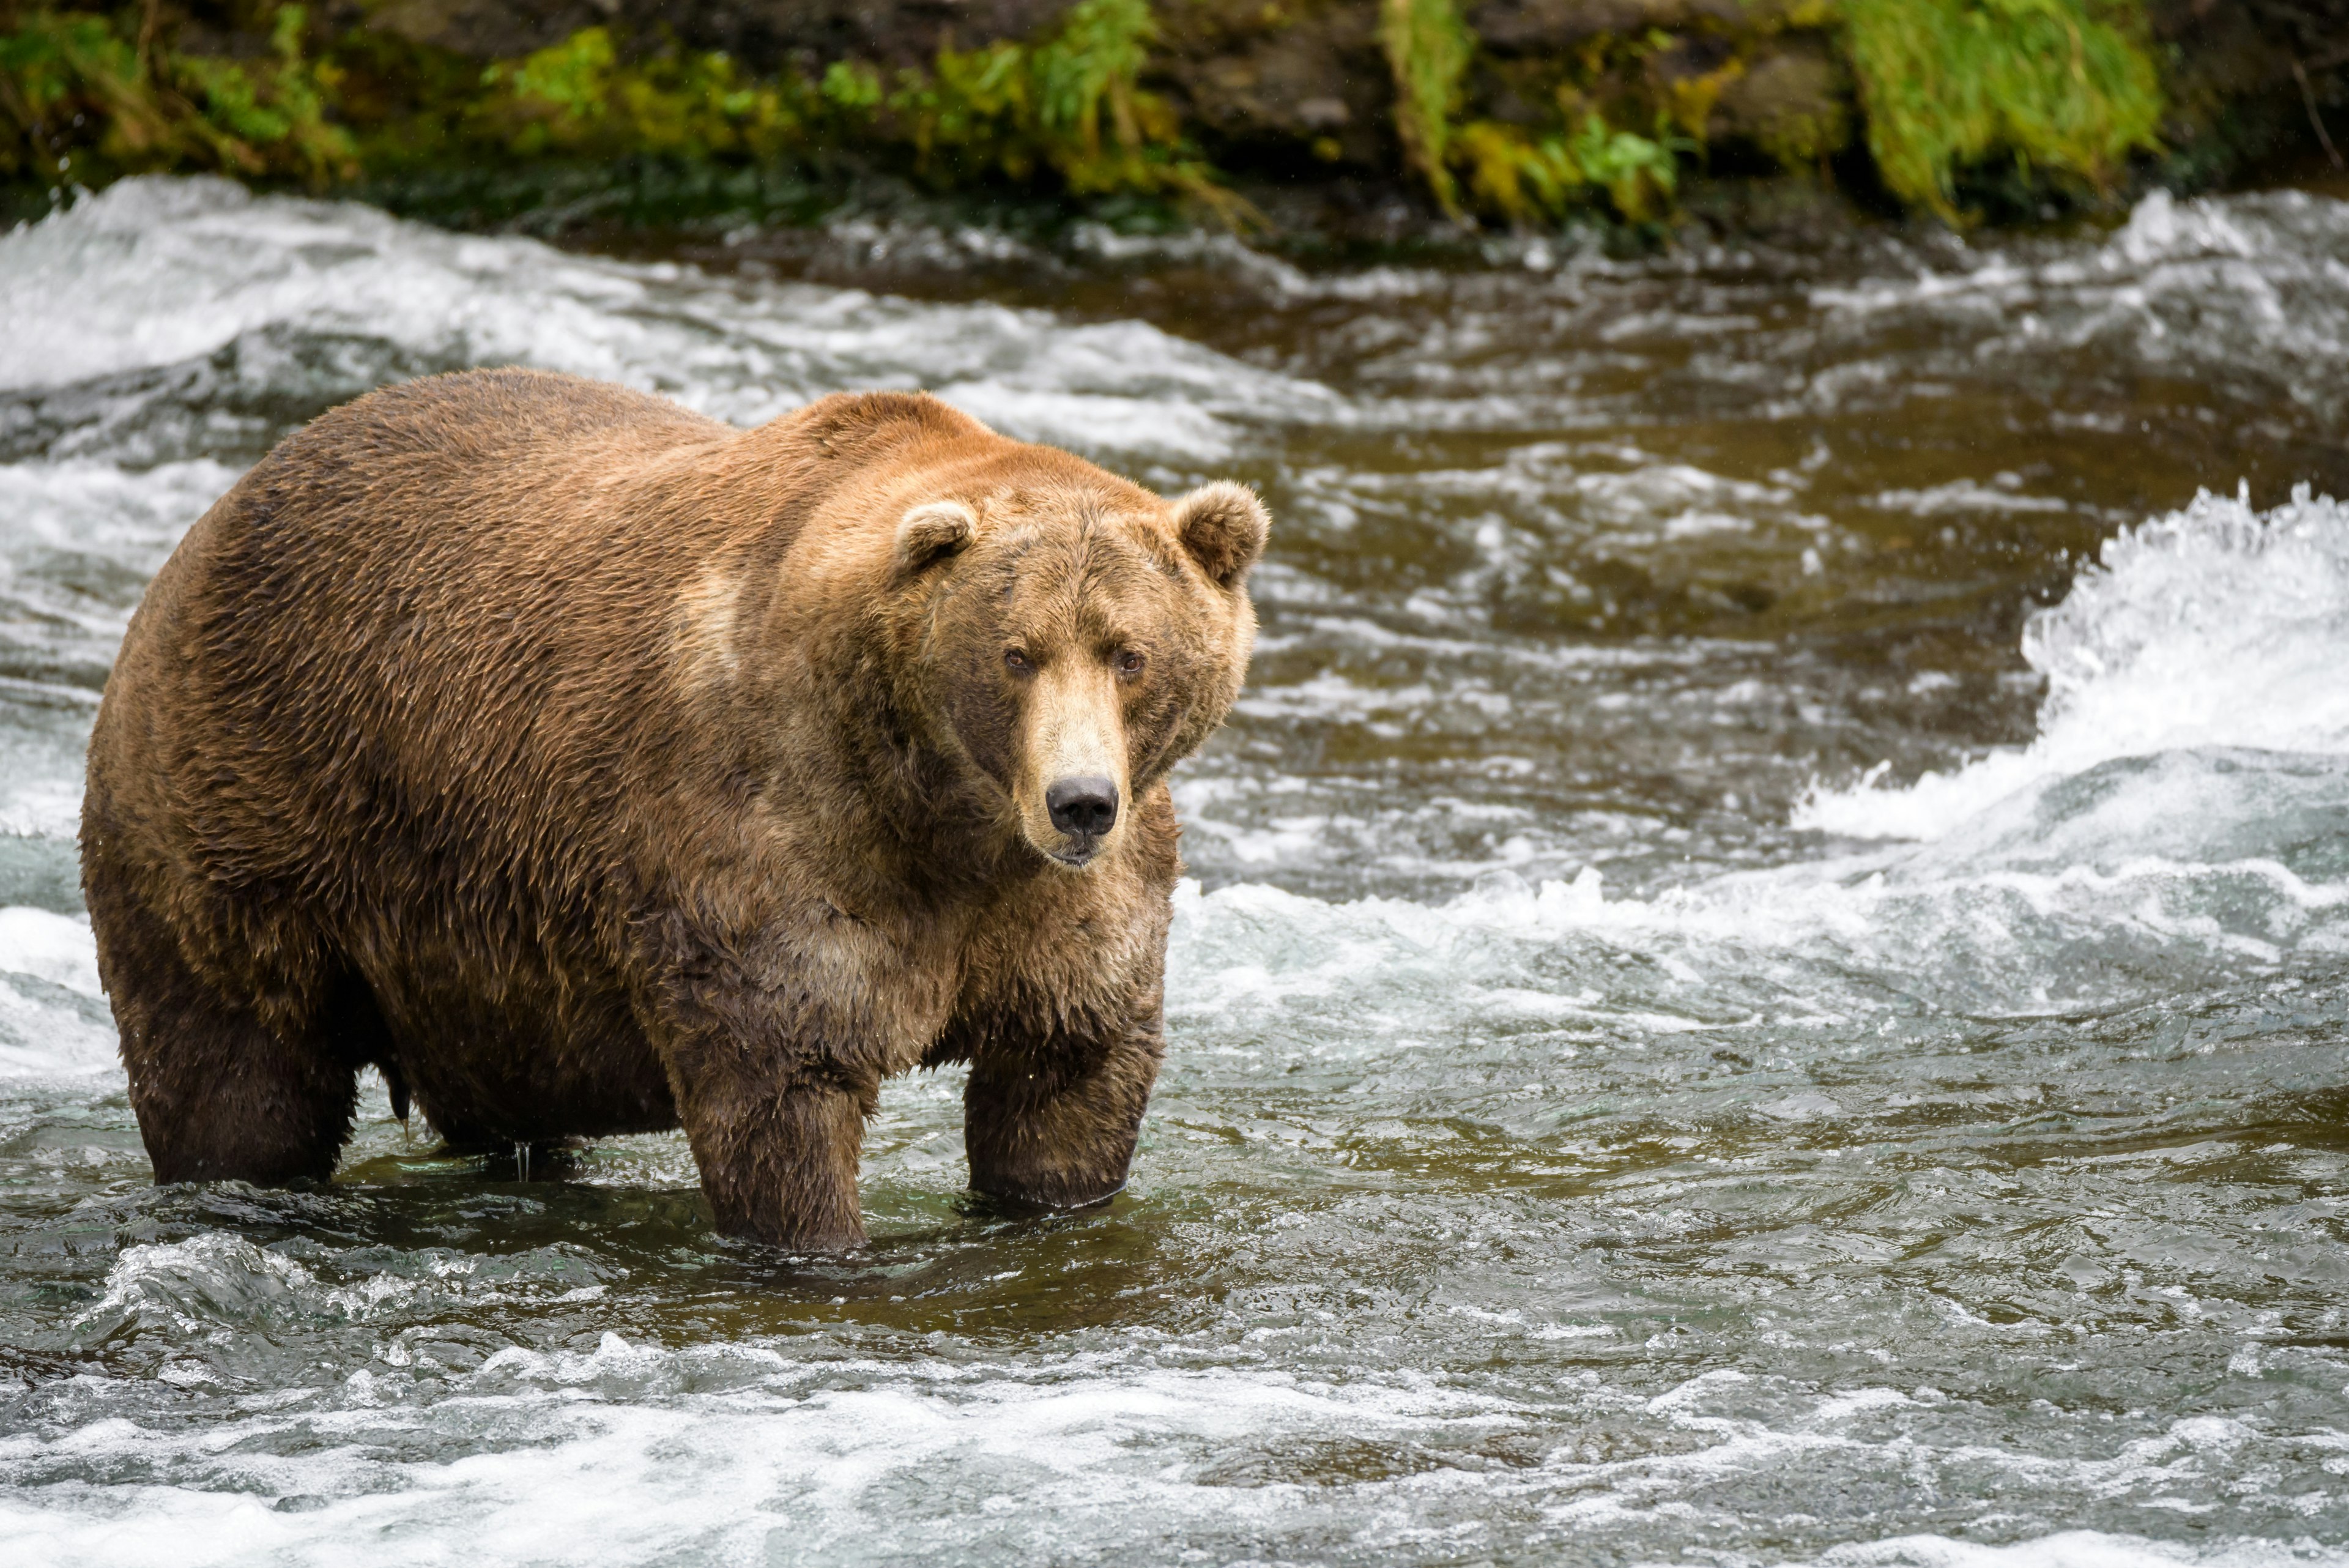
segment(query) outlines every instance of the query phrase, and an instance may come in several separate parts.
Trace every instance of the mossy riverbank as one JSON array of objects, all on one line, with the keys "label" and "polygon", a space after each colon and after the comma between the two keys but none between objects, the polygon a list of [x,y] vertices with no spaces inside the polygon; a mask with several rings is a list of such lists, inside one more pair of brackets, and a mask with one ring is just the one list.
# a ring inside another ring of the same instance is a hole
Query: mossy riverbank
[{"label": "mossy riverbank", "polygon": [[1538,229],[1584,215],[1641,225],[1670,218],[1692,176],[1787,178],[1834,186],[1866,206],[1971,223],[2114,201],[2151,182],[2194,189],[2233,181],[2281,159],[2331,154],[2327,109],[2349,137],[2349,0],[142,0],[119,8],[60,8],[0,0],[0,177],[19,216],[128,172],[214,170],[261,183],[352,192],[468,222],[560,224],[577,212],[667,222],[719,214],[809,216],[860,181],[1260,229],[1268,193],[1317,192],[1319,213],[1372,202],[1415,209],[1431,222]]}]

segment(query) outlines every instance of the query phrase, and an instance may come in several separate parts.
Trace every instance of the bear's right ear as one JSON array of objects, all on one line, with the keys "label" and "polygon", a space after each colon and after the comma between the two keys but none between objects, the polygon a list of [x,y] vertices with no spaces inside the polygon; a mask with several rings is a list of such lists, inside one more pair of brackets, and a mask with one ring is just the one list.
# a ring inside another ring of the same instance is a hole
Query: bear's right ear
[{"label": "bear's right ear", "polygon": [[975,539],[978,519],[970,507],[960,501],[944,500],[923,503],[908,510],[899,521],[895,536],[895,556],[900,571],[908,576],[917,574],[938,561],[967,547]]}]

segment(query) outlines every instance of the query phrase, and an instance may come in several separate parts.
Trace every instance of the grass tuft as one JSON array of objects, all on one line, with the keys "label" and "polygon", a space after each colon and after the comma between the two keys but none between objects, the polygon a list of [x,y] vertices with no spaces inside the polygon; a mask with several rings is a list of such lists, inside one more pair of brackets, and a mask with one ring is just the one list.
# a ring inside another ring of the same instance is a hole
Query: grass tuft
[{"label": "grass tuft", "polygon": [[274,12],[269,52],[264,58],[239,60],[181,54],[155,41],[150,26],[131,33],[107,16],[33,12],[0,39],[0,177],[67,186],[148,170],[198,167],[257,177],[292,178],[315,187],[356,172],[355,147],[347,132],[326,117],[336,73],[305,54],[306,11],[291,4]]},{"label": "grass tuft", "polygon": [[1418,174],[1448,216],[1461,216],[1456,185],[1448,164],[1453,126],[1462,104],[1462,81],[1474,53],[1475,42],[1460,15],[1457,0],[1381,0],[1379,36],[1395,85],[1394,124],[1407,165]]},{"label": "grass tuft", "polygon": [[2005,154],[2023,171],[2107,188],[2131,151],[2154,149],[2164,104],[2158,72],[2145,47],[2141,7],[2120,0],[1843,0],[1844,47],[1858,81],[1868,145],[1888,188],[1907,203],[1928,208],[1952,223],[1967,221],[1956,204],[1960,171]]},{"label": "grass tuft", "polygon": [[1660,128],[1655,139],[1613,128],[1597,111],[1589,111],[1573,134],[1533,135],[1517,127],[1480,120],[1460,128],[1454,139],[1454,157],[1466,171],[1470,191],[1479,209],[1519,225],[1558,219],[1601,192],[1622,219],[1636,223],[1654,221],[1671,206],[1678,187],[1678,152],[1693,151],[1696,144]]}]

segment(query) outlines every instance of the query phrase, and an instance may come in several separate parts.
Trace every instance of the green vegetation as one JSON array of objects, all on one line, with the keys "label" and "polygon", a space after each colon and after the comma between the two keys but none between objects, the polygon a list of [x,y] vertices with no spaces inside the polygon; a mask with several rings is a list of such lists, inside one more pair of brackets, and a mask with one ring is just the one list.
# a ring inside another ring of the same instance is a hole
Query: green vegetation
[{"label": "green vegetation", "polygon": [[492,65],[482,77],[482,96],[464,111],[460,137],[523,157],[554,153],[609,157],[648,154],[769,161],[844,145],[891,150],[920,178],[945,187],[996,176],[1023,183],[1046,171],[1080,196],[1122,192],[1189,194],[1238,211],[1183,143],[1179,126],[1160,99],[1136,86],[1154,26],[1145,0],[1079,0],[1052,36],[1031,47],[1003,40],[969,52],[940,51],[929,70],[882,71],[859,60],[833,60],[815,81],[787,76],[766,83],[746,80],[726,55],[667,50],[626,64],[607,29],[594,26],[514,63]]},{"label": "green vegetation", "polygon": [[305,9],[290,4],[274,11],[267,56],[248,61],[178,54],[155,38],[150,7],[142,26],[126,29],[110,18],[83,14],[33,13],[0,40],[0,122],[11,134],[0,139],[0,178],[96,182],[114,174],[154,168],[210,168],[250,176],[292,178],[315,185],[357,172],[352,140],[326,113],[336,73],[305,57]]},{"label": "green vegetation", "polygon": [[[520,165],[684,170],[681,183],[717,192],[831,164],[892,171],[940,192],[1004,186],[1202,205],[1237,225],[1255,217],[1209,165],[1178,105],[1196,101],[1166,51],[1172,0],[1077,0],[1043,36],[943,47],[921,68],[806,57],[763,76],[722,55],[597,25],[520,58],[484,61],[364,26],[328,35],[301,5],[240,0],[237,26],[184,47],[153,0],[113,11],[29,9],[0,0],[0,182],[19,190],[88,185],[146,170],[203,169],[317,189],[347,182],[453,177]],[[2112,187],[2135,154],[2154,150],[2164,93],[2139,0],[1749,0],[1749,20],[1733,25],[1709,10],[1677,30],[1605,33],[1549,53],[1488,50],[1467,25],[1464,0],[1319,0],[1369,8],[1392,80],[1390,160],[1454,219],[1533,226],[1595,207],[1635,224],[1670,216],[1686,177],[1726,136],[1746,160],[1819,177],[1858,133],[1885,188],[1903,202],[1963,223],[1962,194],[1988,177],[2086,197]],[[1295,19],[1277,0],[1220,24],[1271,38]],[[1325,164],[1337,144],[1324,137],[1309,145]]]},{"label": "green vegetation", "polygon": [[305,57],[303,8],[278,10],[268,59],[233,60],[140,46],[131,17],[35,12],[0,44],[0,178],[67,185],[155,169],[202,168],[319,185],[360,172],[389,174],[492,152],[518,158],[641,159],[756,163],[812,159],[841,149],[872,150],[940,188],[995,178],[1023,183],[1048,174],[1074,194],[1148,193],[1198,199],[1232,223],[1252,216],[1187,149],[1175,116],[1136,83],[1155,26],[1146,0],[1078,0],[1052,35],[1032,45],[1000,40],[969,52],[940,51],[929,69],[884,73],[858,60],[835,60],[813,81],[791,74],[753,81],[724,55],[661,47],[630,58],[608,27],[592,26],[523,58],[470,69],[441,53],[371,33],[355,36],[322,62]]},{"label": "green vegetation", "polygon": [[1461,104],[1461,82],[1475,53],[1475,41],[1461,17],[1455,0],[1381,0],[1379,35],[1396,88],[1392,119],[1408,166],[1419,174],[1444,212],[1457,217],[1460,211],[1448,159],[1454,121]]},{"label": "green vegetation", "polygon": [[1479,209],[1519,224],[1561,216],[1595,192],[1603,193],[1624,221],[1641,223],[1661,217],[1678,189],[1678,153],[1696,150],[1699,144],[1661,128],[1655,139],[1611,128],[1597,111],[1590,111],[1572,135],[1530,136],[1517,128],[1482,120],[1462,128],[1456,138],[1457,160],[1465,169]]},{"label": "green vegetation", "polygon": [[[1446,213],[1460,219],[1467,208],[1518,225],[1559,218],[1602,194],[1628,222],[1648,222],[1668,207],[1679,182],[1675,153],[1698,151],[1699,141],[1670,134],[1670,111],[1660,114],[1657,137],[1615,129],[1597,108],[1574,109],[1587,98],[1579,88],[1561,81],[1554,89],[1558,122],[1547,131],[1483,119],[1458,124],[1465,78],[1477,47],[1454,0],[1381,0],[1380,37],[1394,81],[1394,124],[1407,163]],[[1705,117],[1702,108],[1693,119],[1700,131]],[[1458,175],[1466,178],[1464,204]]]},{"label": "green vegetation", "polygon": [[1843,0],[1843,31],[1865,112],[1868,147],[1889,191],[1956,222],[1956,176],[1961,168],[2008,153],[2023,170],[2106,186],[2132,151],[2153,149],[2164,102],[2158,71],[2142,44],[2143,18],[2136,5],[2085,0]]},{"label": "green vegetation", "polygon": [[[1454,0],[1381,0],[1380,37],[1395,83],[1395,128],[1408,164],[1447,213],[1458,219],[1466,210],[1521,225],[1558,219],[1601,198],[1624,220],[1640,223],[1664,215],[1677,192],[1681,155],[1698,152],[1713,99],[1737,66],[1667,82],[1661,93],[1616,93],[1616,99],[1646,99],[1632,108],[1654,119],[1653,136],[1619,129],[1597,103],[1593,88],[1675,41],[1668,35],[1588,46],[1527,83],[1553,109],[1548,126],[1530,126],[1481,118],[1459,123],[1465,78],[1476,59],[1476,44]],[[1693,134],[1677,134],[1676,122]]]}]

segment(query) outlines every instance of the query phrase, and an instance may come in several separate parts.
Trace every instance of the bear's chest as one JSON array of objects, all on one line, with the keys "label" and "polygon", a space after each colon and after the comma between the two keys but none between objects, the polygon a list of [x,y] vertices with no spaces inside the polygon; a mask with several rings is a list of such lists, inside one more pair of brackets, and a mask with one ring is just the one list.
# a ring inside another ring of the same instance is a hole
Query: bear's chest
[{"label": "bear's chest", "polygon": [[1080,1019],[1123,1018],[1156,991],[1163,970],[1166,933],[1165,903],[1137,877],[1055,874],[1050,880],[973,909],[956,945],[954,993],[937,1023],[947,1029],[959,1020],[988,1029],[1050,1033]]}]

